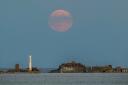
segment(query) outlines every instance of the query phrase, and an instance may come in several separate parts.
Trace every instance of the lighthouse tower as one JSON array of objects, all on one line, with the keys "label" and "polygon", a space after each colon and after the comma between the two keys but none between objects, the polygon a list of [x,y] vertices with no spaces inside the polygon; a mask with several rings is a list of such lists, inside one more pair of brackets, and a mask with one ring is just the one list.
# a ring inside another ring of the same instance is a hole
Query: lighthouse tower
[{"label": "lighthouse tower", "polygon": [[30,54],[29,59],[29,69],[28,67],[29,72],[32,72],[32,56]]}]

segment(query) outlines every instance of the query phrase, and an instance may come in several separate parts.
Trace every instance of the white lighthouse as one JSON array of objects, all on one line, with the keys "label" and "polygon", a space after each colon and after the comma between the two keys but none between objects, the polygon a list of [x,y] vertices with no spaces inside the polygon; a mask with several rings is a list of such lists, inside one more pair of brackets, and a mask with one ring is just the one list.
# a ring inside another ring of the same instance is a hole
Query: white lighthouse
[{"label": "white lighthouse", "polygon": [[30,54],[29,59],[29,69],[28,67],[29,72],[32,72],[32,56]]}]

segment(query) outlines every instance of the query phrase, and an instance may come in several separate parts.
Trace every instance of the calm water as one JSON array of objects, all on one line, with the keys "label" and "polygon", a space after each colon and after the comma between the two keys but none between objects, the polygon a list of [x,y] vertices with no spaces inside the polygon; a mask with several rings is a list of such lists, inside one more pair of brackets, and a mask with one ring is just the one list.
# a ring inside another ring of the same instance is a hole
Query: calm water
[{"label": "calm water", "polygon": [[106,74],[100,73],[88,73],[72,74],[70,73],[66,74],[52,73],[54,74],[47,73],[44,73],[40,74],[0,74],[0,85],[128,85],[128,74],[122,73],[123,74],[115,73],[108,73],[110,74],[104,73]]}]

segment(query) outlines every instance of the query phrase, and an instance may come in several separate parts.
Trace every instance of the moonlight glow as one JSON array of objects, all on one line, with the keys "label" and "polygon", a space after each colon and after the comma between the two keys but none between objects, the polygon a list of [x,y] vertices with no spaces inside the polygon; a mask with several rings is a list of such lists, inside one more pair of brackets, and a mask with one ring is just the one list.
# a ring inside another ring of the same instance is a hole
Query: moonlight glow
[{"label": "moonlight glow", "polygon": [[60,32],[65,32],[69,30],[71,28],[72,24],[72,18],[71,14],[67,11],[63,10],[55,10],[50,16],[49,23],[50,27],[55,31]]}]

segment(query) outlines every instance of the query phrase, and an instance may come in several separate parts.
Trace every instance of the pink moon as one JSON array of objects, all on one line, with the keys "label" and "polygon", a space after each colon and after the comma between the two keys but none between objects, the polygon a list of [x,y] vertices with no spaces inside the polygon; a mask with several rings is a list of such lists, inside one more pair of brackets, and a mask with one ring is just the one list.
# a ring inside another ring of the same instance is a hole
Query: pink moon
[{"label": "pink moon", "polygon": [[52,29],[57,32],[66,32],[71,28],[72,24],[72,18],[71,14],[67,11],[63,10],[56,10],[52,12],[49,19],[49,25],[51,28]]}]

